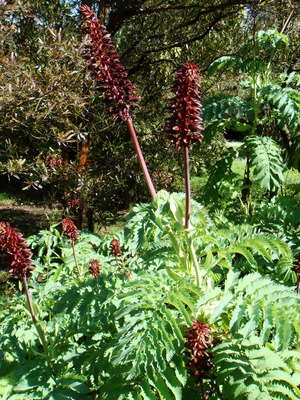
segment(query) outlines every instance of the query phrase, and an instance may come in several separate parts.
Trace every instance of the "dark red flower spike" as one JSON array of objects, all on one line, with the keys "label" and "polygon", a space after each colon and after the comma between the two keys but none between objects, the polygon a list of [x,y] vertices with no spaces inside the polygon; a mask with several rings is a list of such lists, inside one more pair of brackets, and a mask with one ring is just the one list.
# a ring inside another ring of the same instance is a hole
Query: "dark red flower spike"
[{"label": "dark red flower spike", "polygon": [[200,116],[201,108],[199,89],[199,69],[195,63],[189,62],[182,66],[176,74],[175,81],[173,89],[175,96],[171,104],[171,115],[166,130],[171,141],[175,144],[178,149],[184,149],[184,155],[185,187],[186,197],[185,228],[188,230],[190,226],[190,186],[189,163],[189,156],[188,151],[190,146],[190,142],[201,141],[203,136],[201,132],[203,130],[202,125],[202,120]]},{"label": "dark red flower spike", "polygon": [[177,148],[189,148],[190,142],[201,141],[203,136],[201,132],[203,129],[202,124],[202,120],[200,116],[201,106],[199,90],[200,86],[199,81],[199,68],[194,62],[187,62],[177,72],[173,89],[175,96],[171,104],[171,112],[172,114],[167,127],[167,132],[171,141],[176,144]]},{"label": "dark red flower spike", "polygon": [[10,273],[24,277],[26,276],[26,272],[34,269],[31,266],[32,262],[31,258],[32,254],[22,234],[15,229],[11,227],[9,223],[1,221],[0,224],[0,250],[8,254],[11,258],[11,268],[9,271]]},{"label": "dark red flower spike", "polygon": [[118,255],[121,251],[120,243],[118,239],[113,238],[111,242],[111,247],[110,245],[111,253],[112,255],[117,256],[118,256]]},{"label": "dark red flower spike", "polygon": [[101,274],[101,269],[99,261],[95,259],[93,259],[92,261],[91,259],[91,264],[90,269],[89,269],[91,274],[94,275],[95,279],[97,279],[97,276]]},{"label": "dark red flower spike", "polygon": [[88,43],[86,47],[88,58],[88,63],[92,68],[94,72],[95,78],[108,101],[113,101],[114,105],[109,109],[115,117],[120,116],[127,124],[134,143],[135,149],[150,192],[153,199],[155,198],[156,192],[145,162],[137,137],[130,114],[130,107],[140,107],[137,103],[139,99],[135,93],[134,86],[128,78],[128,74],[123,65],[119,62],[119,57],[111,40],[111,38],[104,25],[100,24],[95,13],[86,5],[79,7],[79,11],[85,16],[85,29],[88,34]]},{"label": "dark red flower spike", "polygon": [[128,74],[124,67],[120,62],[119,57],[111,40],[111,37],[104,25],[100,24],[95,14],[87,5],[83,5],[78,9],[85,16],[85,29],[89,35],[88,44],[86,48],[88,55],[88,62],[93,69],[95,76],[101,87],[106,98],[114,102],[115,106],[111,107],[110,111],[116,116],[120,115],[125,122],[129,117],[129,107],[139,107],[137,103],[139,99],[135,93],[134,86],[128,78]]},{"label": "dark red flower spike", "polygon": [[185,331],[186,341],[185,345],[186,349],[185,353],[189,358],[188,365],[190,373],[196,377],[196,382],[200,384],[202,392],[202,396],[205,400],[207,397],[205,396],[202,379],[213,379],[211,372],[215,365],[212,361],[213,355],[211,351],[213,343],[213,336],[211,330],[209,326],[203,322],[199,322],[195,320],[193,322],[193,326]]},{"label": "dark red flower spike", "polygon": [[70,239],[72,245],[74,258],[79,277],[81,276],[81,274],[77,259],[75,248],[75,241],[78,240],[79,235],[78,230],[78,229],[75,225],[71,219],[63,219],[62,222],[62,230],[64,235]]},{"label": "dark red flower spike", "polygon": [[75,241],[78,240],[78,230],[77,228],[71,219],[63,219],[62,222],[62,228],[64,235],[70,239],[71,241]]},{"label": "dark red flower spike", "polygon": [[[15,229],[11,227],[9,223],[1,221],[0,224],[0,251],[8,254],[11,258],[11,269],[8,271],[13,274],[21,277],[22,279],[26,294],[30,311],[34,325],[37,321],[35,314],[29,290],[27,282],[27,272],[33,270],[31,266],[32,262],[31,258],[32,254],[22,234]],[[39,333],[41,340],[45,340],[40,334],[40,330]]]}]

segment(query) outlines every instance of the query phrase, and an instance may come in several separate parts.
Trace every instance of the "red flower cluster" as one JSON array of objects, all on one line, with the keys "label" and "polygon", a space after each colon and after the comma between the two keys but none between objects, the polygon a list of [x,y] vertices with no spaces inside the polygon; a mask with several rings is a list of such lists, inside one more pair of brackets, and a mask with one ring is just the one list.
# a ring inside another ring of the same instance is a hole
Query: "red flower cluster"
[{"label": "red flower cluster", "polygon": [[94,275],[95,279],[97,279],[97,276],[101,274],[101,269],[99,261],[95,259],[94,259],[92,260],[91,261],[91,265],[89,270],[92,275]]},{"label": "red flower cluster", "polygon": [[188,363],[188,365],[192,374],[195,375],[198,380],[207,379],[211,378],[209,371],[215,367],[211,360],[214,354],[206,352],[212,347],[212,336],[209,327],[204,323],[193,320],[193,327],[185,330],[186,334],[186,341],[185,346],[188,350],[184,353],[192,358]]},{"label": "red flower cluster", "polygon": [[293,269],[297,275],[297,293],[300,294],[300,253],[298,253],[295,258],[295,262],[294,263]]},{"label": "red flower cluster", "polygon": [[120,252],[121,252],[120,243],[117,239],[113,238],[111,242],[111,254],[117,257]]},{"label": "red flower cluster", "polygon": [[130,270],[126,270],[125,274],[127,278],[127,281],[129,281],[132,273]]},{"label": "red flower cluster", "polygon": [[50,171],[51,173],[56,169],[60,170],[62,169],[64,165],[63,164],[63,160],[61,157],[57,157],[53,155],[51,156],[46,156],[45,160],[45,164],[49,164]]},{"label": "red flower cluster", "polygon": [[128,74],[125,70],[124,66],[119,62],[119,57],[111,40],[110,34],[106,30],[105,26],[100,24],[95,14],[87,5],[83,5],[78,9],[85,17],[85,29],[88,33],[90,38],[87,47],[88,57],[89,55],[88,64],[92,66],[94,70],[95,78],[100,84],[107,99],[115,101],[117,107],[109,109],[115,116],[120,115],[125,122],[129,117],[129,110],[130,106],[139,107],[137,103],[138,100],[132,82],[127,78]]},{"label": "red flower cluster", "polygon": [[300,274],[300,253],[298,253],[295,258],[295,260],[294,264],[293,269],[296,273]]},{"label": "red flower cluster", "polygon": [[65,236],[69,238],[73,242],[78,239],[78,230],[77,228],[71,219],[63,219],[62,222],[62,229]]},{"label": "red flower cluster", "polygon": [[189,148],[191,141],[201,141],[203,136],[201,132],[203,129],[202,124],[202,120],[200,116],[201,106],[199,91],[199,70],[196,64],[188,62],[177,72],[174,85],[174,90],[175,96],[172,102],[171,109],[172,115],[166,130],[171,141],[176,144],[177,148]]},{"label": "red flower cluster", "polygon": [[17,231],[17,229],[11,227],[9,223],[1,221],[0,224],[0,250],[6,253],[13,258],[11,264],[12,269],[8,271],[16,275],[20,275],[26,278],[26,272],[34,269],[31,266],[32,262],[31,258],[32,254],[22,234]]},{"label": "red flower cluster", "polygon": [[82,205],[82,203],[80,199],[70,199],[68,200],[67,201],[67,208],[68,208],[75,211],[79,209]]}]

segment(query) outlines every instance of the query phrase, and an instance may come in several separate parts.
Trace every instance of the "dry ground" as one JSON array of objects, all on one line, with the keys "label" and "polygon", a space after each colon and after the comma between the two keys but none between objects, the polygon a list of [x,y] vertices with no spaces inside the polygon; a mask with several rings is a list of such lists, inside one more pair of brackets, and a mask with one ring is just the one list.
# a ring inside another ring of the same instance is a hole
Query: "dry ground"
[{"label": "dry ground", "polygon": [[32,205],[24,205],[4,204],[0,204],[0,221],[9,222],[12,227],[17,228],[26,238],[32,234],[36,234],[39,230],[44,229],[49,227],[49,221],[53,216],[55,212],[57,217],[59,212],[57,210],[53,211],[48,208],[45,208]]}]

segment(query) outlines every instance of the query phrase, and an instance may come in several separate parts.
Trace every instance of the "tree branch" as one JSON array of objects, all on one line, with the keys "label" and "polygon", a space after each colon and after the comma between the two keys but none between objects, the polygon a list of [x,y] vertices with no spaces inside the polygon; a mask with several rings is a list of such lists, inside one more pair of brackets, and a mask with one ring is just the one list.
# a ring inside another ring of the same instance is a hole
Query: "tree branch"
[{"label": "tree branch", "polygon": [[[222,10],[218,15],[211,23],[206,29],[205,31],[200,34],[195,35],[189,38],[165,45],[152,48],[145,50],[134,66],[129,69],[128,73],[131,75],[135,73],[140,70],[149,55],[152,54],[159,53],[165,51],[170,50],[177,47],[182,47],[189,44],[202,40],[207,36],[215,25],[221,20],[229,16],[234,14],[240,10],[240,9],[224,15]],[[151,62],[147,65],[152,64]]]}]

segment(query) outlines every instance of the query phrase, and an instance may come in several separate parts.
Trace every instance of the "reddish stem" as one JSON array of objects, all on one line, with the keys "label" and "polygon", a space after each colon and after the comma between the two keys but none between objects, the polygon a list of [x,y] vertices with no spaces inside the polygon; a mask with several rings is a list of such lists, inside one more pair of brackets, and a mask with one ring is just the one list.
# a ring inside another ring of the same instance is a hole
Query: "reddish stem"
[{"label": "reddish stem", "polygon": [[280,33],[281,33],[282,35],[285,30],[292,16],[293,12],[294,12],[296,7],[294,6],[289,15]]},{"label": "reddish stem", "polygon": [[185,218],[185,229],[189,229],[190,225],[190,199],[191,195],[190,190],[190,183],[189,164],[189,151],[188,146],[184,146],[184,160],[185,180],[185,189],[186,199]]},{"label": "reddish stem", "polygon": [[119,267],[120,270],[121,268],[118,261],[117,255],[115,255],[116,262],[118,267]]},{"label": "reddish stem", "polygon": [[26,271],[23,275],[22,273],[22,279],[26,294],[29,307],[32,318],[34,324],[42,344],[49,367],[51,368],[51,362],[49,354],[48,349],[46,338],[44,332],[39,324],[35,314],[30,294],[27,282],[26,273]]},{"label": "reddish stem", "polygon": [[74,240],[71,240],[73,251],[75,262],[79,277],[81,276],[81,274],[78,263],[76,254],[75,249],[75,245]]},{"label": "reddish stem", "polygon": [[30,294],[27,282],[27,279],[25,274],[22,274],[23,285],[24,285],[25,290],[29,307],[33,322],[34,322],[35,325],[37,321],[36,318]]},{"label": "reddish stem", "polygon": [[142,169],[149,189],[151,194],[153,200],[156,196],[156,192],[149,173],[147,167],[146,163],[141,150],[136,134],[131,117],[130,116],[127,120],[127,124],[132,138],[134,143],[135,149]]}]

